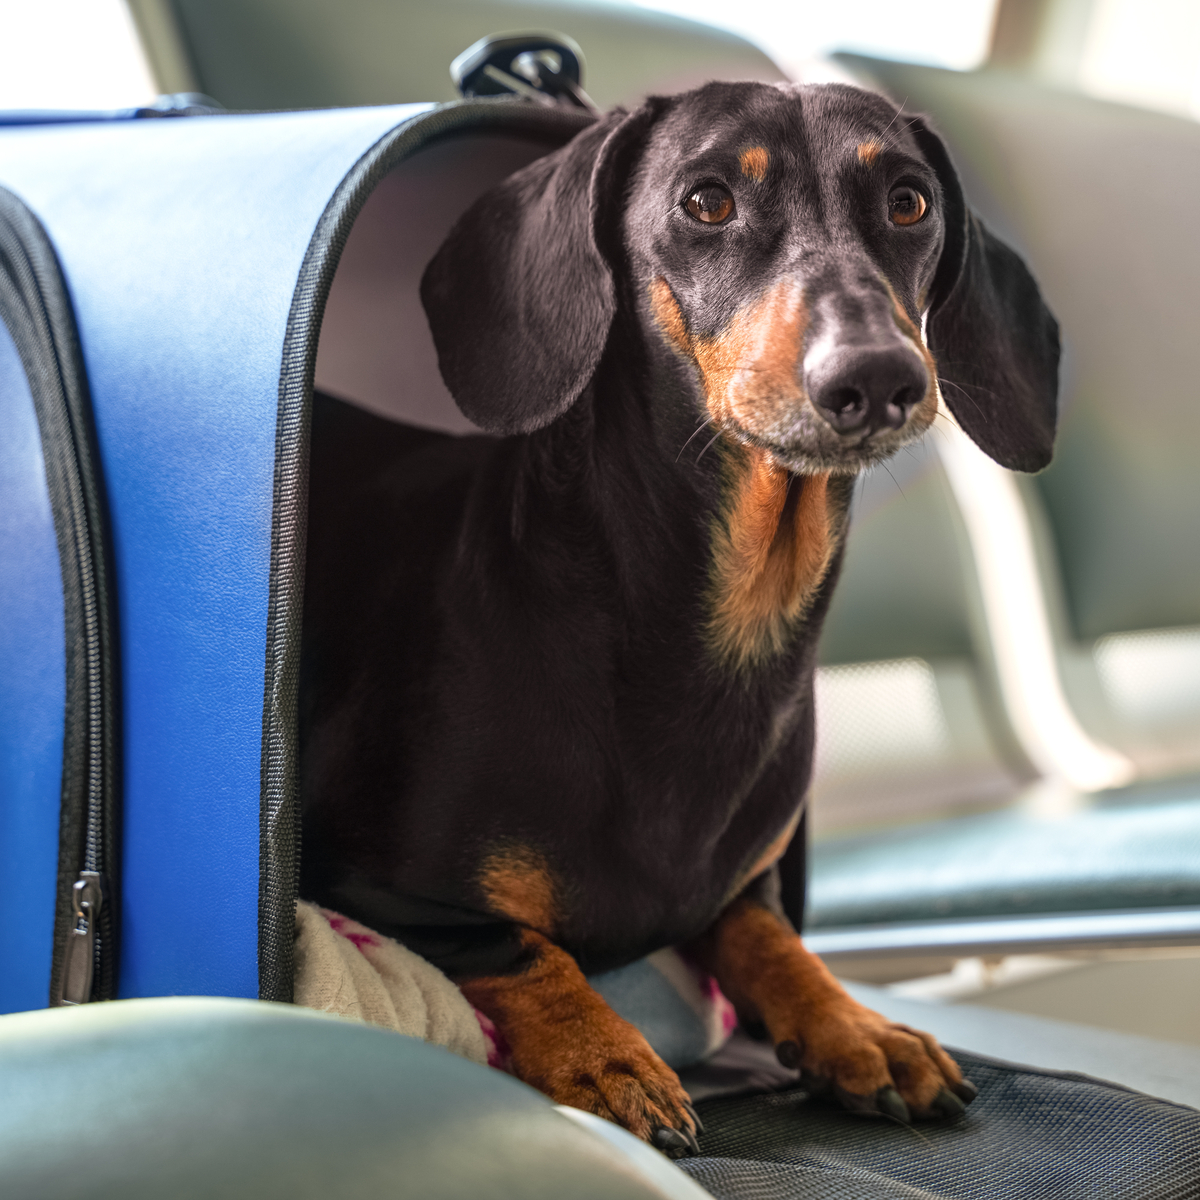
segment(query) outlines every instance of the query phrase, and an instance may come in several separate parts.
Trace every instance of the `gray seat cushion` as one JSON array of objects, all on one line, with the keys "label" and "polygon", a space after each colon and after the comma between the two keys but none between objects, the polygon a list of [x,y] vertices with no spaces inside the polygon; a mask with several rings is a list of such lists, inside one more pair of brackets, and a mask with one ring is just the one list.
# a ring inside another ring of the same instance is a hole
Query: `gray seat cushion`
[{"label": "gray seat cushion", "polygon": [[813,931],[867,924],[1200,905],[1200,782],[1188,780],[1119,790],[1090,799],[1088,808],[1053,821],[1011,810],[832,838],[814,845],[807,927]]},{"label": "gray seat cushion", "polygon": [[1083,1076],[1022,1068],[959,1051],[954,1055],[981,1093],[961,1119],[910,1127],[852,1115],[797,1088],[772,1094],[710,1099],[699,1106],[708,1131],[702,1141],[703,1157],[684,1161],[685,1171],[715,1195],[730,1200],[926,1200],[1096,1200],[1193,1200],[1200,1195],[1200,1112]]},{"label": "gray seat cushion", "polygon": [[521,1197],[663,1200],[673,1194],[648,1176],[632,1155],[561,1115],[547,1099],[514,1079],[417,1040],[290,1006],[211,998],[122,1001],[0,1017],[0,1194],[8,1200],[183,1200],[219,1197],[223,1200],[382,1200],[393,1197],[456,1200]]},{"label": "gray seat cushion", "polygon": [[[211,999],[133,1001],[12,1015],[0,1020],[0,1194],[20,1200],[217,1196],[302,1200],[306,1197],[463,1197],[677,1197],[689,1186],[663,1159],[646,1168],[613,1128],[611,1142],[563,1118],[550,1103],[517,1081],[411,1039],[284,1006]],[[684,1073],[707,1123],[700,1157],[682,1164],[690,1178],[720,1197],[1015,1198],[1178,1200],[1200,1196],[1200,1112],[1086,1077],[1018,1067],[966,1051],[957,1056],[982,1093],[962,1120],[911,1129],[858,1118],[798,1091],[762,1045],[748,1051],[744,1040],[717,1088],[697,1073]],[[922,1019],[937,1010],[902,1003],[856,988],[896,1018]],[[1013,1015],[958,1012],[970,1024],[1013,1023]],[[1100,1034],[1108,1046],[1137,1039]]]},{"label": "gray seat cushion", "polygon": [[878,1117],[855,1116],[796,1087],[794,1074],[779,1067],[769,1046],[739,1034],[713,1061],[681,1074],[706,1123],[702,1158],[684,1162],[684,1170],[715,1195],[732,1200],[842,1200],[1094,1200],[1193,1200],[1200,1195],[1200,1112],[1190,1106],[1200,1104],[1200,1048],[967,1005],[946,1005],[899,999],[882,989],[849,984],[855,998],[895,1020],[931,1031],[949,1047],[981,1093],[961,1120],[901,1127]]}]

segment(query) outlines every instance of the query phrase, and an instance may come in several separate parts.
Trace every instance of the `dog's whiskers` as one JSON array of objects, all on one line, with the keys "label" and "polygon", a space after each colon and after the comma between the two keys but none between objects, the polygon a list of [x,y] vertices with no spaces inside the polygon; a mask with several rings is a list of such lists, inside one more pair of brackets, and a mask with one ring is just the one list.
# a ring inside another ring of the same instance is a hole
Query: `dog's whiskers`
[{"label": "dog's whiskers", "polygon": [[[1004,401],[1004,397],[998,392],[982,384],[977,383],[973,383],[969,386],[998,400]],[[964,385],[944,377],[939,373],[939,381],[948,383],[964,392]],[[969,366],[976,366],[977,364],[962,362],[946,362],[940,365],[956,366],[958,365]]]},{"label": "dog's whiskers", "polygon": [[718,429],[716,433],[699,453],[696,459],[696,463],[698,464],[705,454],[718,439],[724,430]]},{"label": "dog's whiskers", "polygon": [[963,386],[943,377],[939,376],[939,382],[955,388],[965,399],[972,403],[983,420],[987,422],[987,415],[978,402]]},{"label": "dog's whiskers", "polygon": [[707,417],[702,420],[693,433],[685,442],[675,460],[677,463],[687,447],[705,427],[711,423],[711,418]]},{"label": "dog's whiskers", "polygon": [[898,482],[885,461],[880,461],[879,465],[888,473],[901,496],[906,500],[906,497]]},{"label": "dog's whiskers", "polygon": [[908,96],[907,96],[880,135],[881,142],[893,125],[903,112],[904,108],[907,103]]}]

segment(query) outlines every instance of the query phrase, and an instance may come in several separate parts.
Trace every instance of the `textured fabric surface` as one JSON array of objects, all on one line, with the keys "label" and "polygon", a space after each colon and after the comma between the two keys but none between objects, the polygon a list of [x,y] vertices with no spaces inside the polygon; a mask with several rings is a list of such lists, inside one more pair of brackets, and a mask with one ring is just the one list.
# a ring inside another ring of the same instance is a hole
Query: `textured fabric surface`
[{"label": "textured fabric surface", "polygon": [[[116,625],[107,520],[92,411],[74,311],[57,253],[42,224],[17,196],[0,187],[0,324],[6,326],[22,365],[19,389],[32,401],[40,434],[42,478],[50,504],[58,549],[65,678],[54,951],[49,979],[50,1003],[114,997],[116,885],[122,874],[117,857]],[[107,878],[104,902],[91,909],[86,938],[77,938],[75,885],[82,870]],[[4,562],[4,573],[24,576],[24,553]],[[74,949],[73,968],[66,967],[67,950]]]},{"label": "textured fabric surface", "polygon": [[1078,1075],[1032,1071],[958,1052],[954,1056],[981,1092],[964,1117],[952,1122],[922,1123],[913,1128],[851,1115],[798,1089],[708,1101],[699,1106],[707,1131],[700,1139],[702,1156],[681,1162],[682,1169],[721,1200],[1041,1200],[1196,1200],[1200,1195],[1200,1112]]},{"label": "textured fabric surface", "polygon": [[440,970],[399,944],[342,916],[301,900],[297,905],[294,957],[296,971],[294,993],[296,1004],[373,1024],[436,1044],[485,1066],[489,1060],[489,1046],[475,1012],[460,991]]},{"label": "textured fabric surface", "polygon": [[[437,1044],[474,1061],[507,1071],[511,1069],[511,1053],[505,1040],[487,1016],[472,1008],[455,984],[436,967],[397,942],[346,917],[307,901],[296,903],[294,935],[294,1002],[298,1005],[359,1020]],[[620,970],[592,977],[590,981],[617,1013],[636,1026],[665,1061],[676,1067],[699,1062],[723,1047],[737,1022],[733,1010],[713,979],[670,948]]]},{"label": "textured fabric surface", "polygon": [[677,1069],[703,1062],[725,1045],[738,1022],[732,1005],[719,989],[715,979],[671,947],[616,970],[591,976],[587,980],[616,1013],[635,1025],[666,1064]]}]

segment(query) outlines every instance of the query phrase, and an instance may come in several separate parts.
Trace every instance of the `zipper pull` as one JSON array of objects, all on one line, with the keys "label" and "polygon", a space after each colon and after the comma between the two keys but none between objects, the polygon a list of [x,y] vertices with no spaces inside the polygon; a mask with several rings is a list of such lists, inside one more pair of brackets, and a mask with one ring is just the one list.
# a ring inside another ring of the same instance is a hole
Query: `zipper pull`
[{"label": "zipper pull", "polygon": [[96,948],[97,919],[103,904],[103,892],[101,876],[98,872],[83,871],[73,885],[72,891],[75,914],[75,923],[69,934],[63,961],[62,982],[59,1005],[78,1005],[91,1001]]}]

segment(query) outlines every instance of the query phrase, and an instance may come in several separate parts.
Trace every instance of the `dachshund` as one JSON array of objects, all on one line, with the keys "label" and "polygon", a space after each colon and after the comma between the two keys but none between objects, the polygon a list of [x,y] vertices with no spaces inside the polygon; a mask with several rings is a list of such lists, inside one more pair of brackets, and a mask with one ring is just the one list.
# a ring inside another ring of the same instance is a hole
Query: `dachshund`
[{"label": "dachshund", "polygon": [[585,980],[667,946],[681,946],[714,975],[744,1023],[765,1029],[782,1063],[824,1083],[848,1108],[909,1118],[958,1115],[976,1091],[931,1036],[891,1022],[853,1001],[798,936],[804,885],[803,813],[814,748],[813,676],[818,637],[840,567],[855,476],[925,433],[943,401],[965,432],[999,464],[1028,473],[1049,463],[1056,422],[1058,328],[1027,268],[969,209],[947,150],[927,122],[853,86],[715,83],[606,115],[484,195],[461,217],[427,268],[420,289],[444,379],[458,406],[485,434],[457,437],[406,427],[317,396],[301,681],[302,893],[394,937],[443,968],[508,1040],[516,1074],[555,1100],[610,1118],[674,1157],[695,1151],[698,1120],[676,1075]]}]

